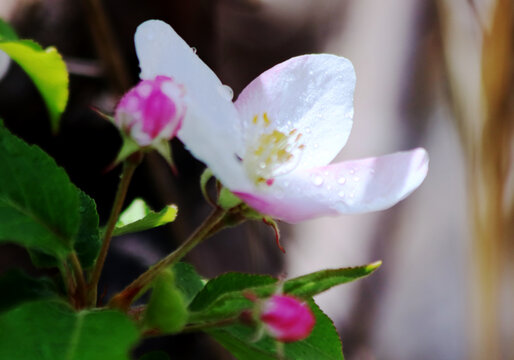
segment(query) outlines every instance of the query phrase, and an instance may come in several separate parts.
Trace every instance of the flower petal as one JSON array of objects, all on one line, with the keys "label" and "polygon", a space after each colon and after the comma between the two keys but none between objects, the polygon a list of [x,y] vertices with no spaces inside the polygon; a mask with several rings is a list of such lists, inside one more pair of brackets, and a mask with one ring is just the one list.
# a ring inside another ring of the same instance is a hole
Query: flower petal
[{"label": "flower petal", "polygon": [[158,20],[149,20],[138,26],[135,36],[135,45],[140,64],[142,79],[150,79],[160,75],[168,76],[184,86],[187,105],[187,111],[181,128],[177,135],[195,157],[207,164],[215,175],[222,180],[225,186],[236,189],[245,189],[251,186],[236,155],[241,152],[243,139],[237,112],[232,102],[232,98],[227,89],[207,65],[202,61],[182,38],[167,24]]},{"label": "flower petal", "polygon": [[[302,168],[309,168],[328,164],[340,151],[345,144],[351,131],[353,112],[353,95],[356,78],[352,63],[348,59],[330,54],[316,54],[295,57],[277,65],[263,73],[249,84],[241,93],[235,103],[243,124],[243,130],[248,142],[255,134],[257,125],[288,134],[295,129],[294,136],[302,133],[300,141],[305,146],[297,167]],[[269,120],[269,124],[261,118],[264,113]],[[260,123],[255,121],[256,115]]]},{"label": "flower petal", "polygon": [[420,148],[405,152],[400,152],[379,157],[335,163],[322,167],[306,170],[295,171],[287,176],[278,177],[272,185],[267,190],[260,193],[235,193],[257,211],[288,222],[293,223],[325,215],[361,213],[386,209],[394,205],[406,197],[422,183],[428,171],[428,154],[424,149]]}]

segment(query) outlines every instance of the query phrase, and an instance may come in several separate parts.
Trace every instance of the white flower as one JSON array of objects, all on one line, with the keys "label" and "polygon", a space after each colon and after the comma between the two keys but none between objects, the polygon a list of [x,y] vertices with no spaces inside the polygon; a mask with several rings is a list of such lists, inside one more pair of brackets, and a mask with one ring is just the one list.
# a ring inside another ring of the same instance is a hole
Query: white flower
[{"label": "white flower", "polygon": [[320,216],[374,211],[389,208],[407,196],[421,184],[428,172],[428,154],[421,148],[380,157],[329,164],[345,144],[352,128],[355,75],[351,62],[344,58],[327,54],[306,55],[292,58],[266,71],[250,83],[233,103],[226,87],[168,24],[155,20],[151,20],[139,25],[135,37],[136,49],[140,63],[142,79],[150,79],[162,74],[183,85],[188,95],[187,110],[182,127],[177,135],[193,155],[205,163],[225,186],[249,205],[261,213],[289,222],[296,222]]}]

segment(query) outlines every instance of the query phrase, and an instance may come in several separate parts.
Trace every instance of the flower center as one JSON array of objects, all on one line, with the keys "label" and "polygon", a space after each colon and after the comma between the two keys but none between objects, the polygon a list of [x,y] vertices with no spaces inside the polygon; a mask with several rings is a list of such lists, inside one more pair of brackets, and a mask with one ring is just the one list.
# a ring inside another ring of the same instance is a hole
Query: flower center
[{"label": "flower center", "polygon": [[295,169],[299,162],[302,151],[305,146],[300,141],[302,134],[295,129],[285,132],[279,130],[271,126],[271,121],[266,112],[261,116],[257,115],[253,116],[251,128],[248,131],[247,146],[243,161],[245,169],[250,177],[256,184],[260,184],[264,183],[271,187],[276,176],[283,175]]}]

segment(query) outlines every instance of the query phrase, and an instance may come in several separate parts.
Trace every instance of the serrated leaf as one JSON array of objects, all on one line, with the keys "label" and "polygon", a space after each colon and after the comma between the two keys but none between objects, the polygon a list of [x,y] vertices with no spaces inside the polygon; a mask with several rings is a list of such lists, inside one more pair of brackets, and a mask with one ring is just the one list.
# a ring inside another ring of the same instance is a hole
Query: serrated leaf
[{"label": "serrated leaf", "polygon": [[151,328],[156,328],[160,330],[164,333],[176,333],[183,329],[187,322],[188,316],[187,308],[181,292],[175,287],[174,273],[170,270],[163,271],[154,281],[152,293],[145,312],[145,324]]},{"label": "serrated leaf", "polygon": [[16,268],[3,274],[0,278],[0,307],[0,313],[22,304],[20,303],[41,299],[57,297],[57,292],[54,284],[49,278],[32,278]]},{"label": "serrated leaf", "polygon": [[[234,273],[227,273],[209,281],[190,305],[190,321],[197,322],[214,321],[235,316],[242,311],[251,307],[252,303],[244,295],[245,290],[250,292],[259,298],[266,298],[276,292],[278,284],[276,279],[269,276]],[[315,295],[327,290],[331,287],[353,281],[368,275],[381,265],[380,261],[372,264],[356,267],[324,270],[288,280],[282,285],[284,293],[291,294],[304,299],[308,299]]]},{"label": "serrated leaf", "polygon": [[196,271],[194,267],[190,264],[185,262],[178,262],[173,266],[173,270],[175,277],[175,285],[182,293],[186,304],[189,304],[193,299],[201,290],[204,286],[205,282],[202,278]]},{"label": "serrated leaf", "polygon": [[228,272],[208,281],[207,283],[194,299],[190,305],[190,311],[199,311],[213,305],[219,299],[228,294],[238,295],[244,298],[241,293],[245,290],[267,287],[266,288],[272,289],[277,280],[271,276],[265,275],[261,275],[247,274],[235,272]]},{"label": "serrated leaf", "polygon": [[286,293],[295,295],[302,298],[311,297],[329,289],[334,286],[350,282],[369,275],[377,269],[381,264],[381,260],[367,265],[348,268],[334,269],[323,270],[288,280],[284,284],[284,292]]},{"label": "serrated leaf", "polygon": [[58,130],[60,118],[65,109],[67,102],[69,93],[68,86],[69,81],[66,66],[61,56],[54,47],[49,47],[45,50],[38,44],[30,40],[15,40],[7,33],[3,39],[0,39],[0,49],[4,52],[23,69],[32,80],[39,91],[45,103],[48,110],[52,129],[55,133]]},{"label": "serrated leaf", "polygon": [[122,213],[114,231],[112,236],[117,236],[146,230],[161,226],[174,221],[177,215],[178,208],[174,205],[169,205],[158,212],[151,210],[142,199],[135,199],[129,207]]},{"label": "serrated leaf", "polygon": [[140,336],[134,323],[122,313],[111,310],[85,310],[75,313],[67,304],[57,301],[38,301],[26,303],[0,315],[0,359],[33,360],[96,360],[100,359],[119,360],[129,360],[128,352]]},{"label": "serrated leaf", "polygon": [[96,203],[85,193],[81,191],[79,197],[80,205],[79,209],[80,213],[80,224],[77,236],[76,237],[74,247],[83,268],[86,269],[90,268],[94,263],[101,247],[101,241],[99,229],[99,217],[96,208]]},{"label": "serrated leaf", "polygon": [[[316,324],[310,336],[302,341],[287,343],[284,345],[285,359],[294,360],[343,360],[342,347],[341,341],[334,326],[332,321],[323,313],[315,303],[311,300],[309,304],[316,319]],[[250,326],[240,325],[234,325],[218,329],[205,331],[214,338],[229,351],[239,360],[267,360],[278,359],[285,360],[277,355],[277,345],[275,340],[267,336],[256,342],[252,342],[256,330]]]},{"label": "serrated leaf", "polygon": [[[99,220],[95,202],[83,192],[77,188],[76,190],[79,194],[79,198],[80,204],[79,208],[80,216],[80,222],[79,229],[74,241],[74,248],[83,268],[88,269],[93,265],[98,255],[101,245],[101,241],[99,231]],[[35,249],[29,249],[29,254],[32,262],[36,267],[45,268],[59,267],[59,260],[55,257]]]},{"label": "serrated leaf", "polygon": [[80,226],[79,205],[79,194],[76,188],[70,181],[64,170],[58,166],[52,158],[36,146],[30,146],[0,126],[0,183],[0,242],[13,242],[29,248],[34,248],[61,259],[65,257],[73,248],[73,242]]}]

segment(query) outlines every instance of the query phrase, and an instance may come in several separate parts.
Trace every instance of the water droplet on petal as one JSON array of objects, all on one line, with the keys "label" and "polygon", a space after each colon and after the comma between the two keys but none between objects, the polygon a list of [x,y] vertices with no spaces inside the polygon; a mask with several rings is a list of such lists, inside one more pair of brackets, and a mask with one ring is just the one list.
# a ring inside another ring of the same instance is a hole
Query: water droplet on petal
[{"label": "water droplet on petal", "polygon": [[192,52],[196,54],[197,52],[197,48],[195,47],[191,47]]},{"label": "water droplet on petal", "polygon": [[324,180],[323,179],[321,176],[315,176],[313,179],[313,181],[314,185],[319,186],[321,186],[322,185]]},{"label": "water droplet on petal", "polygon": [[353,179],[356,183],[357,182],[361,179],[357,176],[354,176]]},{"label": "water droplet on petal", "polygon": [[306,127],[308,128],[305,128],[304,132],[307,134],[310,134],[311,132],[311,131],[310,127]]},{"label": "water droplet on petal", "polygon": [[259,162],[259,167],[262,169],[266,168],[266,163],[265,162],[261,162],[260,164]]},{"label": "water droplet on petal", "polygon": [[219,89],[220,93],[226,100],[231,101],[233,97],[234,94],[232,89],[227,85],[221,85]]},{"label": "water droplet on petal", "polygon": [[319,146],[316,142],[313,146],[316,150]]},{"label": "water droplet on petal", "polygon": [[355,172],[355,170],[354,169],[350,169],[349,172],[350,174],[354,174]]},{"label": "water droplet on petal", "polygon": [[344,198],[345,197],[345,193],[343,191],[339,191],[341,192],[338,192],[338,196],[341,198]]},{"label": "water droplet on petal", "polygon": [[341,177],[339,178],[338,178],[337,182],[342,185],[346,183],[346,179],[345,177]]}]

